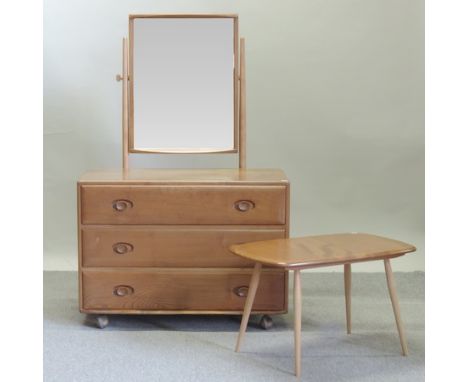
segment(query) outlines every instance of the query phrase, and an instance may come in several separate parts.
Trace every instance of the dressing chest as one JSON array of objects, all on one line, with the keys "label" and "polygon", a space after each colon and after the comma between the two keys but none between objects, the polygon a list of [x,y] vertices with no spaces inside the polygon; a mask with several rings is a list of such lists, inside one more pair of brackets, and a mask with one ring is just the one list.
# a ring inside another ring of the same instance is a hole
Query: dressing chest
[{"label": "dressing chest", "polygon": [[[94,171],[83,174],[78,183],[79,301],[80,311],[96,319],[97,326],[102,328],[108,324],[108,314],[242,314],[253,266],[252,262],[234,255],[228,250],[232,244],[289,237],[289,181],[280,169],[246,169],[246,103],[245,40],[238,37],[238,15],[129,15],[129,37],[122,40],[122,73],[115,78],[122,83],[122,170]],[[133,169],[129,164],[130,154],[239,154],[239,169]],[[286,313],[288,277],[284,270],[272,267],[266,270],[259,286],[253,312],[265,314],[259,323],[266,329],[273,324],[268,314]]]},{"label": "dressing chest", "polygon": [[[231,244],[288,237],[289,225],[289,183],[282,170],[229,169],[171,170],[165,169],[100,171],[83,174],[78,184],[78,212],[80,311],[84,313],[105,314],[176,314],[186,313],[215,314],[241,314],[244,305],[253,263],[232,254],[228,249]],[[262,277],[253,311],[257,313],[283,313],[287,311],[287,273],[280,269],[270,268]]]}]

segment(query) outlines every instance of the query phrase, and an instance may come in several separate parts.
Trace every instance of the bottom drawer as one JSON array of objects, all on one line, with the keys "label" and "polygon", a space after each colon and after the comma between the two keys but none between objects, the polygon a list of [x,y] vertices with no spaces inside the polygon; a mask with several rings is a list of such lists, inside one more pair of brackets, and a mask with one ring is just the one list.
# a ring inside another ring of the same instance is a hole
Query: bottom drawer
[{"label": "bottom drawer", "polygon": [[[111,270],[82,270],[82,311],[114,311],[116,313],[139,313],[135,311],[180,311],[204,311],[208,313],[239,312],[243,310],[252,270],[191,269],[177,270],[162,269],[130,270]],[[253,311],[262,312],[282,312],[287,310],[285,296],[287,279],[285,271],[274,269],[265,269],[262,273],[254,304]]]}]

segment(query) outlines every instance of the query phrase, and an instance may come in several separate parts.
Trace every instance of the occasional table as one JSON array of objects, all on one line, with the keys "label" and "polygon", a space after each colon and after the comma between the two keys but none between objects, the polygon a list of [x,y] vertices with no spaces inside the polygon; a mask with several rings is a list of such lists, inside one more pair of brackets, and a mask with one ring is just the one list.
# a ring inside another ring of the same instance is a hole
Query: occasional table
[{"label": "occasional table", "polygon": [[255,262],[246,300],[235,351],[239,351],[245,333],[261,274],[262,264],[279,267],[294,271],[294,305],[295,371],[296,377],[301,375],[301,270],[305,269],[329,266],[344,265],[344,277],[347,333],[351,334],[351,263],[379,260],[383,260],[386,274],[388,288],[397,326],[403,355],[407,355],[408,351],[403,327],[400,312],[390,260],[416,250],[413,245],[387,238],[363,233],[350,233],[346,234],[338,234],[302,237],[298,238],[269,240],[229,246],[231,251],[240,256]]}]

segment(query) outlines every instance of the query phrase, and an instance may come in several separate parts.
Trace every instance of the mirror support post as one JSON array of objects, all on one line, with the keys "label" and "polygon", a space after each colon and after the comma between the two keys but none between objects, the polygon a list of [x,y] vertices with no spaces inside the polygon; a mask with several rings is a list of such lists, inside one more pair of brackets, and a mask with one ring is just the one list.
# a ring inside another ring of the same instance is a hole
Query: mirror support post
[{"label": "mirror support post", "polygon": [[246,168],[246,85],[245,62],[245,39],[241,37],[240,42],[240,60],[239,83],[240,92],[239,97],[239,168],[242,169]]},{"label": "mirror support post", "polygon": [[122,167],[124,171],[128,170],[128,158],[129,154],[128,147],[128,86],[129,79],[128,70],[128,42],[127,38],[123,38],[122,49],[123,47],[122,75],[120,78],[118,75],[118,80],[122,80]]}]

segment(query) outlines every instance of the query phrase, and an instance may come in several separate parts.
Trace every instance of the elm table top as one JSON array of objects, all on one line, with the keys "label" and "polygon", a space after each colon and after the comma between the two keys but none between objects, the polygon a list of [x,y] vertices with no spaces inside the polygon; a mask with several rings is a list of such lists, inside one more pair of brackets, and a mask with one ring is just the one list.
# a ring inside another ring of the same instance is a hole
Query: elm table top
[{"label": "elm table top", "polygon": [[235,254],[253,261],[270,265],[288,268],[310,268],[324,266],[337,265],[348,263],[383,259],[397,257],[416,250],[413,245],[387,238],[363,233],[346,233],[342,234],[334,234],[262,241],[233,245],[229,248]]}]

